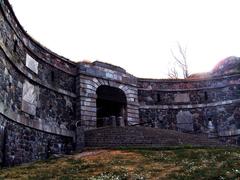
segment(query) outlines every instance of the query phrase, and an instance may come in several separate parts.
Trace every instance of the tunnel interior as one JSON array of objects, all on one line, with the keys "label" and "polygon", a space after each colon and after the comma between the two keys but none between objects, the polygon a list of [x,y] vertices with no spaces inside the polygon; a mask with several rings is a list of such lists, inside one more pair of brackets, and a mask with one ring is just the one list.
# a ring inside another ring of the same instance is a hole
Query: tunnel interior
[{"label": "tunnel interior", "polygon": [[[116,119],[116,122],[118,122],[119,118],[120,120],[121,118],[126,126],[126,109],[127,103],[125,94],[121,89],[109,86],[103,85],[99,87],[98,86],[97,93],[97,102],[96,100],[97,106],[97,127],[102,127],[107,125],[105,121],[107,121],[110,119]],[[116,124],[119,125],[119,123]]]}]

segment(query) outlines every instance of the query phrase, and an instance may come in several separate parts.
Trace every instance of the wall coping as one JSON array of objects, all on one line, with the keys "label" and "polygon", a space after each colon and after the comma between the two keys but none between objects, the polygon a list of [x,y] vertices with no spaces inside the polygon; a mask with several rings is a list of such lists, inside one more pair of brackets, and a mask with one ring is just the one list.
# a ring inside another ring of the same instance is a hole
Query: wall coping
[{"label": "wall coping", "polygon": [[138,88],[138,90],[147,91],[151,91],[166,92],[185,92],[194,91],[205,90],[216,89],[220,89],[231,86],[240,85],[240,83],[235,83],[233,84],[229,84],[220,86],[212,87],[205,87],[197,88],[181,89],[159,89],[161,88],[157,89],[153,89],[143,88]]},{"label": "wall coping", "polygon": [[[37,59],[57,69],[70,75],[75,76],[77,71],[76,67],[76,63],[66,58],[55,53],[42,45],[31,37],[24,29],[19,22],[8,0],[3,0],[3,2],[4,3],[0,4],[0,10],[2,10],[5,21],[6,21],[14,32],[14,33],[22,43],[26,51]],[[30,47],[28,47],[28,46],[24,40],[25,38],[32,43],[43,52],[47,53],[51,56],[54,56],[50,59],[56,59],[63,62],[68,64],[68,66],[71,65],[75,66],[73,67],[74,71],[72,72],[71,70],[63,68],[64,67],[57,66],[48,61],[44,59],[39,57],[39,55],[32,51]],[[12,18],[16,24],[14,27],[12,23],[8,18],[9,14],[10,14],[10,18]],[[26,37],[20,37],[22,36],[18,34],[21,33]],[[6,12],[5,8],[7,8],[7,11],[9,12]],[[15,29],[18,28],[17,30]]]},{"label": "wall coping", "polygon": [[[17,23],[17,25],[25,36],[31,40],[32,42],[42,49],[46,51],[50,54],[51,54],[56,57],[65,62],[73,65],[76,65],[76,63],[70,60],[69,59],[57,54],[57,53],[54,52],[40,44],[40,43],[33,38],[26,32],[16,16],[15,12],[14,12],[12,7],[8,0],[2,0],[0,4],[1,7],[5,5],[9,8],[8,9],[13,17],[15,22]],[[6,20],[10,23],[8,24],[11,24],[8,20]],[[5,12],[4,9],[3,12]],[[14,28],[13,30],[15,31]],[[22,40],[21,37],[20,39]]]},{"label": "wall coping", "polygon": [[234,130],[228,130],[220,132],[219,131],[217,137],[226,137],[240,135],[240,129],[236,129]]},{"label": "wall coping", "polygon": [[138,82],[145,82],[162,83],[190,83],[195,82],[210,81],[226,79],[228,79],[232,77],[235,77],[240,76],[240,74],[231,74],[233,75],[229,75],[214,77],[205,78],[193,79],[159,79],[143,78],[138,78]]}]

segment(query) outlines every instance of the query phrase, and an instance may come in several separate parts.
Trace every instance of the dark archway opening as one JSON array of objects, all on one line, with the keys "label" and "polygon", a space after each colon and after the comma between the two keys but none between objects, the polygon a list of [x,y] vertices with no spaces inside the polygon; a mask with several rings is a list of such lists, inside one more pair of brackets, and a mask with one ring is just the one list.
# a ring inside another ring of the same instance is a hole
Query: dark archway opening
[{"label": "dark archway opening", "polygon": [[104,85],[101,86],[97,88],[97,102],[96,100],[97,105],[97,127],[101,127],[105,126],[110,125],[115,121],[116,126],[122,126],[126,125],[126,110],[127,102],[125,94],[121,89]]}]

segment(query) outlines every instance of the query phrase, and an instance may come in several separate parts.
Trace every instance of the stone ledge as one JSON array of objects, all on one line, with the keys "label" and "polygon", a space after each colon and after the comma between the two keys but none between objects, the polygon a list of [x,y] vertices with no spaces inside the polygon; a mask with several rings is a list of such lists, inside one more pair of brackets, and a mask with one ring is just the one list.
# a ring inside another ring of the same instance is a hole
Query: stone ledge
[{"label": "stone ledge", "polygon": [[1,39],[0,40],[0,48],[2,49],[6,56],[8,61],[10,61],[13,66],[26,77],[31,80],[40,85],[46,88],[54,91],[61,94],[69,96],[74,98],[77,97],[76,94],[73,93],[65,90],[63,89],[58,88],[54,88],[54,87],[47,84],[43,84],[40,79],[37,79],[39,78],[33,76],[32,74],[28,72],[27,68],[22,64],[23,65],[19,65],[11,61],[13,60],[10,59],[14,59],[13,58],[11,54],[5,46]]},{"label": "stone ledge", "polygon": [[[151,91],[166,92],[185,92],[194,91],[198,91],[202,90],[204,91],[214,89],[220,89],[225,88],[231,86],[240,85],[240,83],[235,83],[233,84],[229,84],[221,86],[211,87],[196,88],[182,89],[154,89],[142,88],[138,88],[139,91]],[[240,80],[240,77],[239,78]]]},{"label": "stone ledge", "polygon": [[65,136],[68,137],[74,137],[75,135],[76,134],[72,131],[58,127],[54,127],[47,125],[43,119],[35,118],[34,120],[30,120],[26,118],[23,114],[19,114],[11,110],[6,108],[2,102],[0,102],[0,114],[1,114],[14,122],[21,124],[28,127],[42,131],[48,133]]},{"label": "stone ledge", "polygon": [[87,77],[87,78],[92,77],[92,78],[96,78],[107,81],[111,81],[116,82],[120,84],[127,85],[130,87],[137,88],[137,82],[136,84],[128,83],[121,81],[110,79],[105,78],[101,77],[97,77],[92,75],[93,74],[89,74],[81,72],[77,75],[79,76],[83,79]]},{"label": "stone ledge", "polygon": [[[77,73],[75,72],[73,73],[69,68],[69,70],[65,68],[59,67],[47,61],[43,58],[39,58],[38,55],[31,50],[31,45],[29,48],[27,42],[28,41],[30,41],[36,48],[39,48],[43,50],[43,52],[45,52],[49,54],[58,60],[62,61],[67,64],[75,65],[76,67],[76,63],[69,60],[55,53],[43,46],[38,42],[36,41],[28,34],[26,32],[21,25],[16,17],[14,12],[12,9],[10,4],[9,4],[7,0],[5,5],[5,3],[0,4],[1,5],[0,8],[2,8],[3,13],[6,17],[6,21],[9,25],[14,33],[16,34],[19,39],[23,44],[25,49],[29,50],[30,51],[42,61],[64,72],[70,74],[74,75]],[[27,41],[25,41],[24,40],[26,37]],[[11,18],[10,16],[9,14],[11,14]]]},{"label": "stone ledge", "polygon": [[87,147],[104,147],[137,146],[146,146],[150,147],[155,146],[171,146],[184,145],[182,144],[188,145],[190,144],[195,146],[202,145],[214,146],[225,145],[223,143],[210,139],[203,134],[189,134],[176,131],[172,130],[153,128],[147,127],[133,127],[127,126],[125,127],[104,127],[92,130],[85,131],[85,141]]},{"label": "stone ledge", "polygon": [[223,137],[228,136],[233,136],[240,135],[240,129],[235,129],[237,130],[230,130],[219,132],[218,135],[219,136]]},{"label": "stone ledge", "polygon": [[240,76],[240,74],[233,74],[235,75],[230,75],[218,77],[207,78],[197,79],[159,79],[143,78],[138,78],[138,82],[145,82],[162,83],[183,83],[200,82],[206,81],[217,80],[228,79],[232,77]]},{"label": "stone ledge", "polygon": [[190,109],[199,108],[212,107],[226,105],[230,104],[239,103],[240,101],[240,99],[236,99],[234,100],[229,100],[223,101],[212,103],[202,104],[186,105],[143,105],[138,108],[140,109]]}]

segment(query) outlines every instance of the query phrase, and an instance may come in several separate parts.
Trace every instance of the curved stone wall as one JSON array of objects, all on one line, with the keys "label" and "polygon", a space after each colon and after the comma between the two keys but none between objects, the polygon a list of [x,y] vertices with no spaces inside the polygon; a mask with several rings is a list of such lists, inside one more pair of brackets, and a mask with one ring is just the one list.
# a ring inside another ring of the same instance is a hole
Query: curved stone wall
[{"label": "curved stone wall", "polygon": [[72,146],[73,138],[75,135],[73,128],[75,124],[75,85],[76,65],[68,60],[57,55],[44,48],[27,35],[18,22],[14,14],[8,1],[0,1],[0,90],[0,125],[5,128],[3,133],[5,138],[4,145],[4,149],[0,150],[4,155],[3,163],[7,166],[44,158],[50,153],[62,153],[67,151],[68,146]]},{"label": "curved stone wall", "polygon": [[192,80],[164,80],[142,79],[138,79],[138,87],[140,110],[140,122],[145,123],[145,125],[150,126],[183,131],[188,132],[203,133],[207,133],[211,130],[215,137],[235,136],[231,139],[236,145],[239,141],[239,117],[240,111],[239,107],[240,103],[240,93],[239,89],[240,85],[240,75],[236,74],[230,76],[214,77],[206,79]]},{"label": "curved stone wall", "polygon": [[26,33],[16,18],[11,6],[7,0],[0,1],[0,109],[0,125],[4,132],[0,132],[5,138],[4,144],[0,148],[0,161],[7,165],[12,165],[39,159],[46,157],[48,152],[55,153],[62,153],[69,150],[69,144],[73,146],[75,138],[75,131],[76,125],[80,125],[87,129],[91,129],[96,128],[96,91],[99,86],[104,85],[120,88],[125,94],[127,99],[126,116],[128,125],[139,123],[139,115],[137,87],[137,78],[129,74],[122,68],[108,64],[99,62],[89,63],[75,63],[52,52],[38,43]]},{"label": "curved stone wall", "polygon": [[[139,125],[196,133],[209,133],[213,137],[219,137],[225,141],[231,141],[231,143],[240,144],[240,76],[239,67],[233,64],[239,61],[231,57],[231,63],[221,62],[206,79],[168,80],[140,79],[133,76],[120,67],[96,61],[92,63],[83,62],[75,63],[48,50],[28,35],[21,26],[14,14],[10,4],[7,0],[0,0],[0,124],[0,139],[4,137],[4,143],[0,143],[0,161],[7,165],[17,164],[47,157],[51,153],[63,153],[69,151],[75,142],[76,130],[76,124],[85,130],[97,128],[97,108],[96,101],[97,97],[96,90],[103,85],[121,89],[126,97],[126,110],[124,114],[128,126]],[[78,137],[82,142],[84,137]],[[228,67],[235,67],[234,71]]]},{"label": "curved stone wall", "polygon": [[[2,70],[1,74],[3,79],[3,89],[7,88],[3,99],[7,99],[12,103],[8,105],[11,106],[10,110],[14,111],[13,113],[24,115],[24,114],[31,115],[31,119],[36,120],[40,126],[46,126],[47,131],[52,133],[63,134],[59,131],[66,131],[68,126],[74,125],[74,98],[76,97],[75,92],[75,75],[70,71],[76,68],[73,63],[64,59],[60,59],[47,50],[43,48],[39,45],[23,32],[23,30],[17,21],[7,1],[2,1],[1,7],[0,26],[1,26],[0,39]],[[18,103],[17,108],[13,109],[14,103]],[[38,130],[44,130],[44,128],[39,127]],[[64,133],[70,135],[69,131]],[[28,122],[27,124],[32,124]]]},{"label": "curved stone wall", "polygon": [[220,78],[200,80],[177,80],[179,81],[156,80],[140,79],[138,84],[139,86],[139,100],[142,105],[168,105],[199,104],[216,103],[222,101],[231,100],[235,100],[240,98],[239,90],[240,82],[240,75],[236,75],[230,76]]}]

